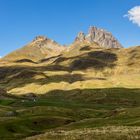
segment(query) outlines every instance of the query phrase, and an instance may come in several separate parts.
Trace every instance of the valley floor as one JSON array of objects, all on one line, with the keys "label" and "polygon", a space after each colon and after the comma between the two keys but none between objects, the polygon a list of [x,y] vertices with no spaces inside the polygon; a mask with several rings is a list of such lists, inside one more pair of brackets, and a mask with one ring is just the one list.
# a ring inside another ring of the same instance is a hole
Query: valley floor
[{"label": "valley floor", "polygon": [[68,139],[75,139],[86,140],[90,139],[101,140],[136,140],[140,139],[140,89],[136,88],[135,89],[119,88],[105,88],[103,89],[76,89],[67,91],[61,90],[55,90],[50,92],[45,95],[32,96],[27,95],[19,96],[20,97],[13,96],[9,96],[1,97],[0,102],[0,139],[5,140],[17,140],[22,139],[41,140],[45,139],[56,140],[56,137],[61,140]]}]

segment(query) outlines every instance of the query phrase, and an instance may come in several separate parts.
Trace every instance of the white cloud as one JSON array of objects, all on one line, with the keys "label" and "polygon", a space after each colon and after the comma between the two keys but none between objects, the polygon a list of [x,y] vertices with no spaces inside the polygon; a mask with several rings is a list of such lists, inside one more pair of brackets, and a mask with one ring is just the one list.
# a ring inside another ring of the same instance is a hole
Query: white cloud
[{"label": "white cloud", "polygon": [[140,28],[140,6],[136,6],[134,7],[128,11],[129,12],[125,15],[124,16],[124,17],[128,17],[131,22],[132,20],[132,23],[137,24]]}]

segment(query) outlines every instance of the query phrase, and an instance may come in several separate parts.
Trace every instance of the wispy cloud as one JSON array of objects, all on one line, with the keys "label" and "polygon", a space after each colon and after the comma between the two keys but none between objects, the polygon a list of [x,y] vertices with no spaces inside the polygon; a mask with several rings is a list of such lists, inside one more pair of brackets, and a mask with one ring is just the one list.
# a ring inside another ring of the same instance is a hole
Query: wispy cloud
[{"label": "wispy cloud", "polygon": [[140,6],[136,6],[134,7],[128,11],[129,12],[125,15],[124,16],[124,17],[128,17],[128,18],[132,23],[137,24],[140,28]]}]

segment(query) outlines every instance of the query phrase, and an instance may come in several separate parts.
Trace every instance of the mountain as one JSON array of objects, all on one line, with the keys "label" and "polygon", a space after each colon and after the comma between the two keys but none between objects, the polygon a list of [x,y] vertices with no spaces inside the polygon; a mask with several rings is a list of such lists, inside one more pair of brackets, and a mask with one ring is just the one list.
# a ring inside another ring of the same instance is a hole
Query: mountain
[{"label": "mountain", "polygon": [[47,58],[53,56],[58,55],[63,51],[66,49],[64,47],[60,45],[56,42],[43,36],[37,36],[33,41],[22,48],[15,51],[9,54],[2,59],[4,61],[19,62],[23,62],[25,61],[30,62],[35,61],[35,62],[44,58]]},{"label": "mountain", "polygon": [[139,80],[140,72],[140,48],[138,45],[137,47],[123,48],[117,40],[112,34],[102,29],[99,29],[95,27],[90,27],[88,35],[81,33],[77,36],[75,40],[69,47],[65,47],[60,45],[52,40],[42,36],[36,37],[33,41],[22,48],[15,51],[2,58],[0,62],[0,87],[12,94],[26,94],[30,93],[39,94],[44,94],[50,91],[60,89],[65,90],[94,88],[123,87],[132,87],[136,88],[140,86],[140,78]]},{"label": "mountain", "polygon": [[6,140],[9,139],[24,139],[28,140],[47,139],[93,139],[98,140],[102,139],[109,140],[115,139],[113,140],[131,139],[136,140],[140,139],[140,58],[140,46],[125,48],[124,49],[113,35],[102,29],[91,27],[89,32],[86,36],[84,33],[79,33],[75,40],[70,45],[66,47],[60,45],[54,41],[45,37],[41,36],[36,37],[32,42],[21,48],[9,54],[0,60],[0,139]]},{"label": "mountain", "polygon": [[[51,57],[60,55],[61,53],[65,51],[66,53],[71,48],[69,47],[65,47],[60,45],[56,42],[55,41],[43,36],[37,36],[32,42],[21,48],[9,54],[2,59],[2,61],[7,62],[36,62],[43,59]],[[77,43],[77,46],[83,44],[87,44],[91,46],[93,44],[100,47],[109,48],[122,48],[122,46],[112,34],[102,29],[101,29],[94,27],[90,27],[89,29],[89,33],[86,35],[82,32],[79,33],[74,42],[71,46],[75,46]]]}]

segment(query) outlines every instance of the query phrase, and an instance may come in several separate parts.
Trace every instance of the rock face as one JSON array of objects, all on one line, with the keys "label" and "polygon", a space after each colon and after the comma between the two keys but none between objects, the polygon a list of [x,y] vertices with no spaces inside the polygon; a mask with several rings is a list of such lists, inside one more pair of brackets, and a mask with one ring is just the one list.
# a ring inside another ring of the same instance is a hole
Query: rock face
[{"label": "rock face", "polygon": [[89,30],[88,34],[86,36],[84,33],[80,32],[76,38],[75,41],[81,41],[79,42],[86,41],[88,42],[91,43],[95,42],[99,44],[99,46],[107,48],[122,48],[122,46],[114,36],[109,32],[105,31],[105,30],[94,27],[90,27]]},{"label": "rock face", "polygon": [[42,42],[42,40],[46,40],[48,39],[44,36],[36,36],[34,40],[32,41],[37,41],[41,40]]},{"label": "rock face", "polygon": [[[36,37],[35,38],[32,42],[32,44],[31,42],[32,46],[36,47],[43,53],[41,54],[46,54],[47,51],[47,54],[51,53],[52,52],[58,54],[62,52],[62,51],[66,48],[60,45],[56,42],[55,41],[43,36],[38,36]],[[48,53],[48,49],[50,52]]]},{"label": "rock face", "polygon": [[82,32],[78,33],[78,34],[75,40],[76,41],[80,41],[81,43],[84,39],[85,41],[85,34]]}]

